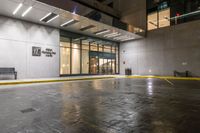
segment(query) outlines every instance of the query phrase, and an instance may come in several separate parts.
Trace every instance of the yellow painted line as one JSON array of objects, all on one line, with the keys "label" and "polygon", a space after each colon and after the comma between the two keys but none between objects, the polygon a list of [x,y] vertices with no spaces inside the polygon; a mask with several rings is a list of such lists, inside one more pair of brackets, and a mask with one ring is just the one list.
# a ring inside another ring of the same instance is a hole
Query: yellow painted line
[{"label": "yellow painted line", "polygon": [[167,79],[163,79],[166,81],[171,85],[174,86],[174,84],[170,81]]},{"label": "yellow painted line", "polygon": [[166,79],[171,80],[169,79],[174,80],[196,80],[200,81],[200,78],[196,77],[179,77],[165,76],[124,76],[127,78],[151,78],[162,79]]},{"label": "yellow painted line", "polygon": [[111,76],[109,77],[98,77],[84,78],[79,78],[65,79],[59,79],[45,80],[40,80],[26,81],[15,81],[11,82],[13,81],[9,82],[0,82],[0,85],[13,85],[22,84],[26,84],[41,83],[45,83],[58,82],[73,81],[88,80],[96,80],[100,79],[98,80],[102,79],[106,79],[115,78],[113,75],[113,77]]}]

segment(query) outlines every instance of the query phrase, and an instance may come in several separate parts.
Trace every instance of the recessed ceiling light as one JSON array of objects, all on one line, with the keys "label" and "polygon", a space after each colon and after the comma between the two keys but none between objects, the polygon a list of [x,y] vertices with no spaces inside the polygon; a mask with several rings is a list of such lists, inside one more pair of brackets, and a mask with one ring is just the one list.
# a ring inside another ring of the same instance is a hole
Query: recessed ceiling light
[{"label": "recessed ceiling light", "polygon": [[76,23],[79,21],[72,19],[60,25],[61,27],[65,27]]},{"label": "recessed ceiling light", "polygon": [[96,27],[93,25],[89,25],[87,26],[82,28],[79,30],[83,31]]},{"label": "recessed ceiling light", "polygon": [[31,6],[22,14],[22,18],[23,17],[31,11],[33,7]]},{"label": "recessed ceiling light", "polygon": [[113,35],[118,34],[118,32],[113,32],[115,33],[111,33],[104,36],[105,37]]},{"label": "recessed ceiling light", "polygon": [[13,14],[14,15],[20,10],[23,5],[21,2],[14,11]]},{"label": "recessed ceiling light", "polygon": [[109,32],[111,31],[107,29],[103,29],[105,30],[98,31],[93,34],[99,35],[104,34]]},{"label": "recessed ceiling light", "polygon": [[48,23],[52,21],[58,17],[60,16],[58,15],[56,15],[56,16],[46,22]]},{"label": "recessed ceiling light", "polygon": [[119,34],[113,35],[112,36],[108,36],[108,38],[119,36],[122,34],[120,32]]},{"label": "recessed ceiling light", "polygon": [[52,14],[51,12],[49,13],[39,20],[42,21],[46,18]]},{"label": "recessed ceiling light", "polygon": [[52,21],[58,17],[60,16],[54,13],[50,13],[52,12],[49,13],[39,20],[46,23],[48,23]]},{"label": "recessed ceiling light", "polygon": [[121,41],[127,41],[135,39],[135,37],[133,37],[129,38],[120,40]]},{"label": "recessed ceiling light", "polygon": [[115,40],[127,39],[128,37],[126,35],[122,35],[124,36],[121,36],[113,38]]},{"label": "recessed ceiling light", "polygon": [[105,37],[109,38],[119,36],[122,34],[120,33],[116,32],[114,33],[108,34],[103,37]]}]

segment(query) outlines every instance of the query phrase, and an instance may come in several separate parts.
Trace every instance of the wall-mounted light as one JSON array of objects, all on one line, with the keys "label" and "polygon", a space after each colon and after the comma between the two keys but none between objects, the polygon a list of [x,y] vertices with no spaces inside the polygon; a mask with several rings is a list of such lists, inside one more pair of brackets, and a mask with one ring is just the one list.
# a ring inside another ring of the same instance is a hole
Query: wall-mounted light
[{"label": "wall-mounted light", "polygon": [[32,9],[34,7],[30,6],[31,7],[27,8],[27,11],[26,9],[22,15],[22,17],[23,17],[29,13]]},{"label": "wall-mounted light", "polygon": [[23,3],[20,3],[14,11],[13,14],[14,15],[20,10],[23,5]]}]

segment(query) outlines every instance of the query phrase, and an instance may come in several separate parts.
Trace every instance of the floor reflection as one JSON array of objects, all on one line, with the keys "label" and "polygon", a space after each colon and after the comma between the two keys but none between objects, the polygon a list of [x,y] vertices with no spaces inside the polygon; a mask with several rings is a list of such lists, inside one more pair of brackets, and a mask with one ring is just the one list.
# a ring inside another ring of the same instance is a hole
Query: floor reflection
[{"label": "floor reflection", "polygon": [[[196,81],[172,81],[174,85],[173,86],[164,80],[156,79],[113,79],[109,80],[82,81],[59,83],[16,86],[15,88],[10,87],[2,88],[0,90],[0,117],[0,125],[1,133],[10,133],[14,132],[18,133],[53,133],[57,132],[62,133],[196,133],[200,132],[200,118],[199,114],[200,110],[200,83]],[[21,113],[21,110],[25,110],[33,107],[34,112]]]}]

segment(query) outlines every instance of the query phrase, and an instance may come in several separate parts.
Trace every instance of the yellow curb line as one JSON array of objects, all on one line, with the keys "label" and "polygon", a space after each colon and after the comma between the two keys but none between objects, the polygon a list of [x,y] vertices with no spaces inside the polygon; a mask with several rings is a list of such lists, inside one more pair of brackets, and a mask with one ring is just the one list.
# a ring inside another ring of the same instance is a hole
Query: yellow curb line
[{"label": "yellow curb line", "polygon": [[52,80],[54,79],[50,80],[42,80],[28,81],[20,81],[6,82],[1,82],[0,85],[11,85],[26,84],[41,83],[45,83],[56,82],[60,82],[71,81],[86,80],[94,80],[103,79],[116,78],[114,76],[112,77],[103,77],[89,78],[80,78],[66,79],[58,79]]},{"label": "yellow curb line", "polygon": [[162,79],[166,79],[171,80],[169,79],[176,80],[200,80],[200,78],[194,77],[195,78],[191,77],[175,77],[165,76],[167,77],[163,76],[124,76],[127,78],[153,78]]}]

